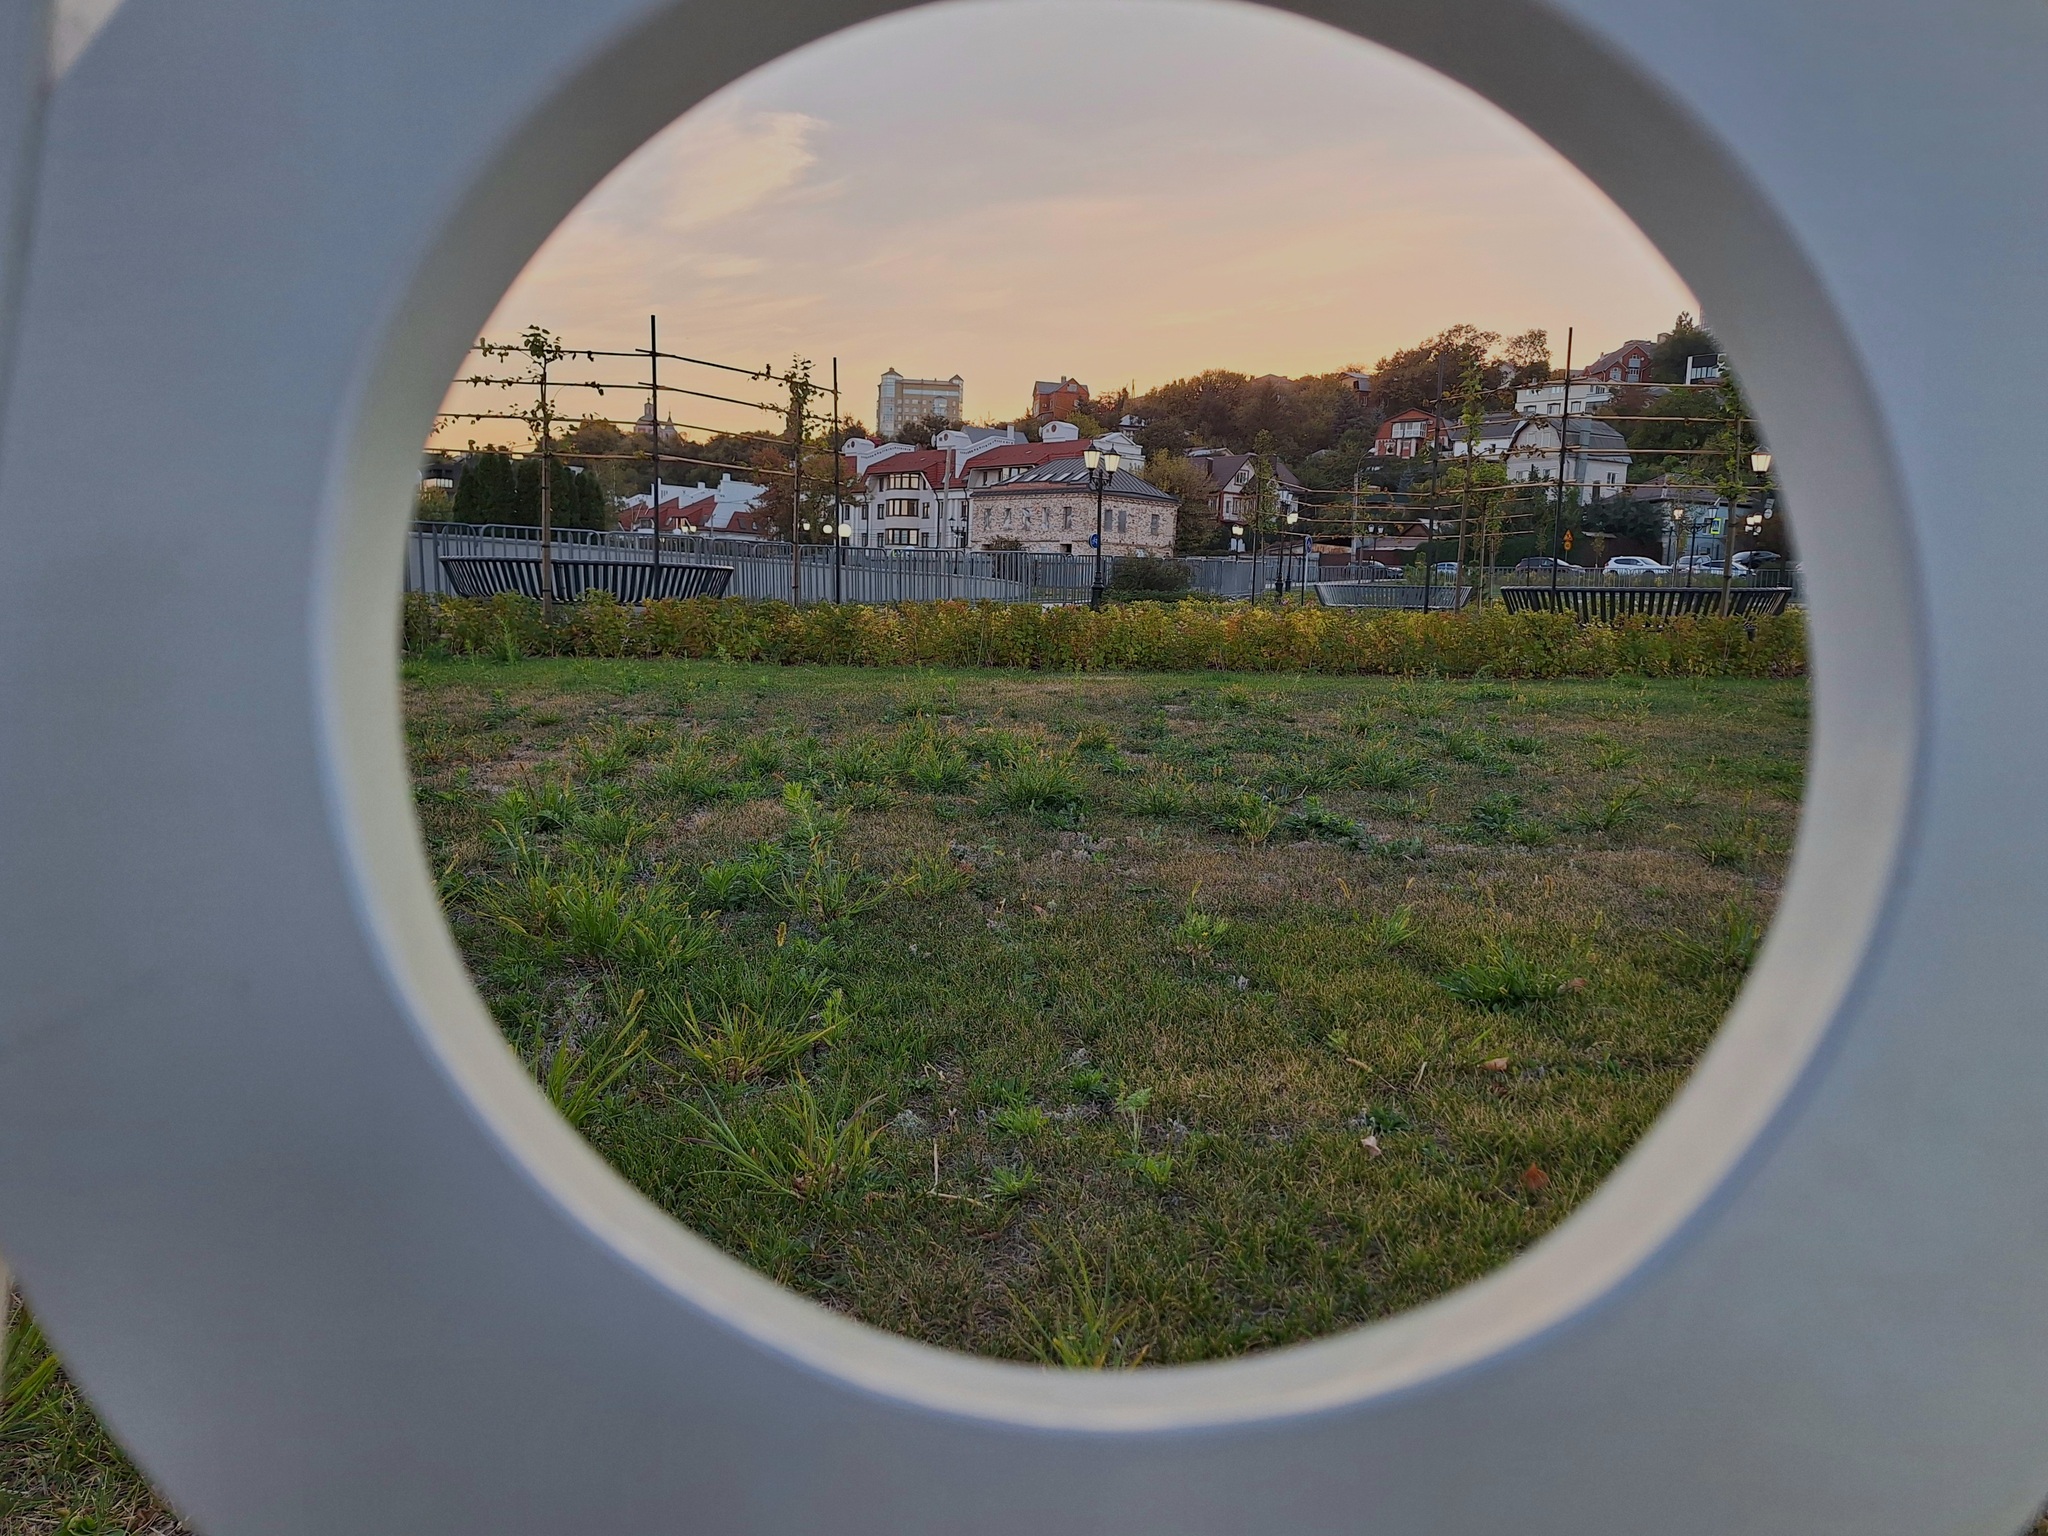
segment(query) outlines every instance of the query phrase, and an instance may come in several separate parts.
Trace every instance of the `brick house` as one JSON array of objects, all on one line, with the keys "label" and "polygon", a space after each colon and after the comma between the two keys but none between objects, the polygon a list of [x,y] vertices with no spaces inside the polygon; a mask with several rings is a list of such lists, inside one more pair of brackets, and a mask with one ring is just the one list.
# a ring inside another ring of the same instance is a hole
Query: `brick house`
[{"label": "brick house", "polygon": [[1036,381],[1033,387],[1031,416],[1043,420],[1064,420],[1089,403],[1090,396],[1087,387],[1076,380],[1063,376],[1057,381]]},{"label": "brick house", "polygon": [[1581,371],[1581,377],[1613,384],[1637,384],[1649,381],[1654,343],[1642,340],[1630,340],[1620,347],[1603,355]]},{"label": "brick house", "polygon": [[1375,434],[1374,452],[1377,456],[1412,458],[1427,452],[1433,435],[1439,449],[1448,450],[1454,437],[1454,424],[1447,419],[1416,407],[1383,420]]}]

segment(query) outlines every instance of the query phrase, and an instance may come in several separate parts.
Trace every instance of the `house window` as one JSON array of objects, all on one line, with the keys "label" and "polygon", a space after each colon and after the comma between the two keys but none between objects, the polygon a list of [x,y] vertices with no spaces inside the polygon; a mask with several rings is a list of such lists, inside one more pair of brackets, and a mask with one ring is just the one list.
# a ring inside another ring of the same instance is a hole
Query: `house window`
[{"label": "house window", "polygon": [[914,498],[892,498],[886,503],[883,515],[888,517],[915,518],[919,516],[921,504]]},{"label": "house window", "polygon": [[1155,512],[1150,515],[1150,533],[1157,536],[1161,531],[1161,518],[1159,513]]},{"label": "house window", "polygon": [[883,489],[894,490],[914,490],[923,489],[926,483],[923,474],[916,472],[887,473],[881,477]]},{"label": "house window", "polygon": [[1118,508],[1117,513],[1117,531],[1121,534],[1126,534],[1128,530],[1128,508]]},{"label": "house window", "polygon": [[910,528],[891,528],[884,531],[884,543],[889,546],[898,547],[915,545],[919,539],[918,531]]}]

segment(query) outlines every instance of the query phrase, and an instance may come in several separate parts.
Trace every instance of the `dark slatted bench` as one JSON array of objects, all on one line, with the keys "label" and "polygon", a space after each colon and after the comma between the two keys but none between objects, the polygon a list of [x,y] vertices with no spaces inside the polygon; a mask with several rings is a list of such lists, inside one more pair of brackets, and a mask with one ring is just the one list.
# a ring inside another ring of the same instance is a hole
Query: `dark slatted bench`
[{"label": "dark slatted bench", "polygon": [[[573,602],[592,589],[606,591],[623,603],[636,604],[656,599],[715,598],[724,596],[734,574],[733,567],[673,562],[660,564],[554,558],[551,562],[553,593],[556,602]],[[440,556],[440,563],[458,597],[484,599],[512,591],[537,600],[542,595],[539,557],[474,556]]]},{"label": "dark slatted bench", "polygon": [[[1667,617],[1718,614],[1723,594],[1719,586],[1679,587],[1606,587],[1530,585],[1501,587],[1500,594],[1510,612],[1565,611],[1587,621],[1608,622],[1627,616]],[[1729,595],[1731,614],[1748,617],[1783,614],[1792,592],[1788,587],[1731,588]]]}]

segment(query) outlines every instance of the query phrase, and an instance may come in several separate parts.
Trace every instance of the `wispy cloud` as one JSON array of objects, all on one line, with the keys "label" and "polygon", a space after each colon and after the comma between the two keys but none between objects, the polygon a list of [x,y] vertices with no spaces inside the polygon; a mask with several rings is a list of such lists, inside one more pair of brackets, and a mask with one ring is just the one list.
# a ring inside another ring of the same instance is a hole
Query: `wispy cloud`
[{"label": "wispy cloud", "polygon": [[867,413],[881,368],[967,377],[970,413],[1005,418],[1021,411],[1031,378],[1070,373],[1098,387],[1155,382],[1213,365],[1300,374],[1366,361],[1460,319],[1503,330],[1576,325],[1587,348],[1655,331],[1692,298],[1658,254],[1579,173],[1494,108],[1418,66],[1317,24],[1252,6],[1179,0],[974,0],[922,9],[842,33],[740,80],[661,134],[597,188],[523,273],[492,322],[501,331],[534,321],[599,346],[638,336],[650,311],[695,351],[752,362],[798,354],[840,358],[852,410]]}]

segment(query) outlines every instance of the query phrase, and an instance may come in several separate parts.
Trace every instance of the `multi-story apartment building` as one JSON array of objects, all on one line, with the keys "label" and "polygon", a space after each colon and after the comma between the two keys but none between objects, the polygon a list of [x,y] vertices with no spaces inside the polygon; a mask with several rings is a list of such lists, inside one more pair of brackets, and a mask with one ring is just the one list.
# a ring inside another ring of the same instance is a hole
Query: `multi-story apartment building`
[{"label": "multi-story apartment building", "polygon": [[908,424],[936,417],[949,423],[964,420],[964,385],[962,377],[956,374],[949,379],[909,379],[892,368],[881,376],[878,392],[877,434],[886,438],[894,435]]}]

